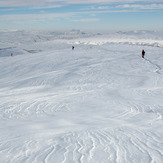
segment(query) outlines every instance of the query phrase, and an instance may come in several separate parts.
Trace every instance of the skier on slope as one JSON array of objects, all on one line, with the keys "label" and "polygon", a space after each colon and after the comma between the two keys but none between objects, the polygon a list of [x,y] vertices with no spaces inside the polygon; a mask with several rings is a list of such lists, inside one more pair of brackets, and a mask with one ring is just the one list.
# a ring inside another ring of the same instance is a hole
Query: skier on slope
[{"label": "skier on slope", "polygon": [[144,58],[145,54],[144,48],[142,51],[142,58]]}]

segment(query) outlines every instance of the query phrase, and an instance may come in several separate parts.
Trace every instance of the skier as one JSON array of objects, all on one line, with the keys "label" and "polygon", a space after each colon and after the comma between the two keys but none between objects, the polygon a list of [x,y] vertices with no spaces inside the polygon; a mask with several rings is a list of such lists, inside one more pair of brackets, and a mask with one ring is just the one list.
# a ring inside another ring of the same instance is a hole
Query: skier
[{"label": "skier", "polygon": [[72,46],[72,50],[74,50],[74,46]]},{"label": "skier", "polygon": [[142,53],[142,58],[144,58],[145,52],[143,48]]}]

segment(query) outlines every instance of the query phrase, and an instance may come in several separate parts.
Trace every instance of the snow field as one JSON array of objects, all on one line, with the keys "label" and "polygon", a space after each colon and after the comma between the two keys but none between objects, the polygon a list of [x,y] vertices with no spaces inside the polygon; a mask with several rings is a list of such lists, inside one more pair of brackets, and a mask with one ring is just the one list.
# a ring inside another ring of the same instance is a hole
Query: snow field
[{"label": "snow field", "polygon": [[[3,55],[1,50],[0,65],[0,151],[0,162],[22,163],[100,163],[135,163],[139,162],[146,163],[150,162],[155,163],[159,163],[163,162],[163,129],[162,131],[163,104],[162,100],[163,94],[163,84],[162,71],[163,63],[162,48],[147,46],[143,46],[124,44],[107,43],[103,44],[81,43],[76,44],[74,50],[71,50],[70,42],[76,43],[76,40],[64,42],[58,42],[52,46],[52,42],[35,43],[38,47],[34,49],[30,43],[25,45],[20,44],[14,48],[15,52],[22,51],[22,53],[13,56]],[[141,59],[141,51],[143,47],[146,52],[145,59]],[[3,53],[9,53],[8,50],[3,49]],[[37,50],[37,54],[32,52],[28,50]]]}]

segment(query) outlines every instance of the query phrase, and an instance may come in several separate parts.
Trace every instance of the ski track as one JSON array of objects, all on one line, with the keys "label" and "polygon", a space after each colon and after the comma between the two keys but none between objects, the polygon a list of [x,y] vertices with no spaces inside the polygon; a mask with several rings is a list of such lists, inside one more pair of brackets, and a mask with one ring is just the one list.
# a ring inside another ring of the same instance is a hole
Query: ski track
[{"label": "ski track", "polygon": [[[3,57],[5,71],[0,65],[1,83],[0,89],[1,91],[0,96],[1,100],[0,105],[0,119],[1,123],[0,130],[2,134],[0,136],[0,162],[7,163],[101,163],[139,163],[163,163],[163,133],[161,129],[163,117],[163,109],[162,99],[163,95],[162,62],[150,59],[143,59],[138,55],[133,55],[134,51],[137,47],[132,45],[100,45],[89,47],[91,45],[82,45],[88,48],[79,52],[69,50],[69,54],[66,54],[67,49],[45,53],[45,52],[36,53],[28,59],[25,55],[13,57],[9,62],[12,66],[8,65],[7,60],[12,58]],[[113,50],[112,46],[115,48],[118,46],[118,49]],[[69,56],[65,58],[65,54]]]}]

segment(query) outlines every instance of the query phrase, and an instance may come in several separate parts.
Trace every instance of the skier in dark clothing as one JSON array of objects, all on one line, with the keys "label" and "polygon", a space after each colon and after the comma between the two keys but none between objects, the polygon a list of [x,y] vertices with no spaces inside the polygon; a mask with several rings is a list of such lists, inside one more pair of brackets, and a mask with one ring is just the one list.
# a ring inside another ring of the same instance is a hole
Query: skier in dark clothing
[{"label": "skier in dark clothing", "polygon": [[72,50],[74,50],[74,46],[72,46]]},{"label": "skier in dark clothing", "polygon": [[142,51],[142,58],[144,58],[145,54],[144,48]]}]

